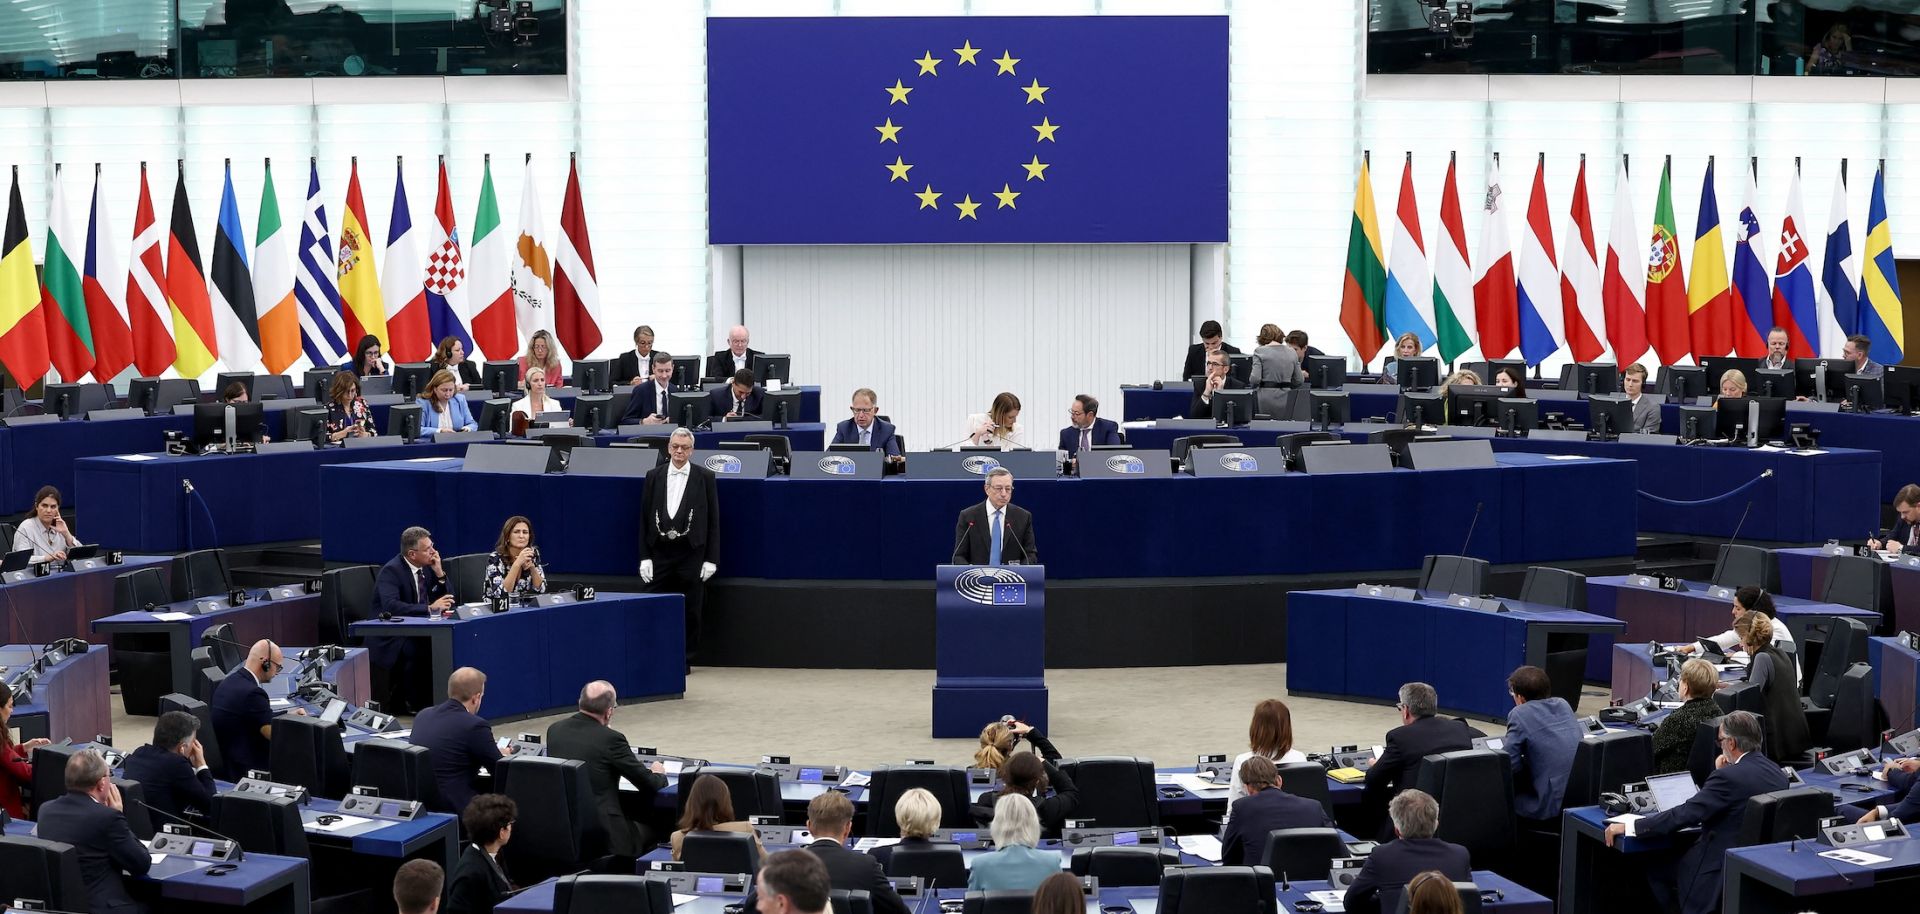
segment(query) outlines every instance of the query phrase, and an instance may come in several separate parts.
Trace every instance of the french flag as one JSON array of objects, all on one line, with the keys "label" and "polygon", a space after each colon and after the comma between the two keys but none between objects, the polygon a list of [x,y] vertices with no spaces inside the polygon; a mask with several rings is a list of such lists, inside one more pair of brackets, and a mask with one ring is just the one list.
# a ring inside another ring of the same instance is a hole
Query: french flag
[{"label": "french flag", "polygon": [[1555,260],[1552,227],[1544,183],[1544,152],[1538,162],[1527,209],[1527,230],[1522,240],[1519,262],[1519,321],[1521,354],[1527,364],[1537,366],[1563,345],[1563,301],[1559,270]]},{"label": "french flag", "polygon": [[1818,356],[1820,291],[1809,264],[1809,250],[1804,236],[1808,227],[1803,204],[1798,170],[1791,179],[1786,212],[1779,238],[1780,250],[1776,260],[1774,289],[1772,295],[1774,323],[1787,331],[1789,338],[1789,354],[1795,358],[1812,358]]},{"label": "french flag", "polygon": [[452,337],[460,342],[469,359],[476,356],[471,332],[466,279],[467,264],[464,258],[450,195],[447,169],[443,158],[439,170],[435,217],[428,227],[425,293],[433,340],[437,341]]}]

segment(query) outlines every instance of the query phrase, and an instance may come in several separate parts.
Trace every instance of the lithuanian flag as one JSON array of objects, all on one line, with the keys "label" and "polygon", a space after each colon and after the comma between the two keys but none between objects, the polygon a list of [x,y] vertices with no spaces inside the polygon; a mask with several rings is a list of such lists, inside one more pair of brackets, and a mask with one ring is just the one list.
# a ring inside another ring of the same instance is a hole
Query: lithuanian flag
[{"label": "lithuanian flag", "polygon": [[1385,264],[1367,160],[1363,155],[1356,192],[1340,315],[1340,322],[1364,362],[1370,360],[1386,344],[1384,304],[1387,281]]}]

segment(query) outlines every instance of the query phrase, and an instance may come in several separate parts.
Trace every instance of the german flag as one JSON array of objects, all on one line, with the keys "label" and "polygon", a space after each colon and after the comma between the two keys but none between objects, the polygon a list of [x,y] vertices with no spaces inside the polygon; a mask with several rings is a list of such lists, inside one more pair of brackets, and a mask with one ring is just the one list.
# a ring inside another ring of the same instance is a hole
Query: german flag
[{"label": "german flag", "polygon": [[165,289],[171,312],[176,348],[175,367],[182,378],[197,378],[213,366],[218,356],[216,329],[189,203],[184,184],[184,165],[182,161],[174,195],[171,225],[167,246]]},{"label": "german flag", "polygon": [[4,240],[0,245],[0,363],[23,390],[38,382],[48,371],[49,355],[41,306],[41,295],[20,192],[18,166],[14,166]]}]

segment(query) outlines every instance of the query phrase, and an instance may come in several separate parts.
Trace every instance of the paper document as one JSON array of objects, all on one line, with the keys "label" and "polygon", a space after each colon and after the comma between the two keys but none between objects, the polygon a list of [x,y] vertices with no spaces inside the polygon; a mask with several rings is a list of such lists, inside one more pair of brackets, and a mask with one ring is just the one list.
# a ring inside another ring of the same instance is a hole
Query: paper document
[{"label": "paper document", "polygon": [[115,456],[119,459],[132,462],[140,462],[149,461],[157,459],[155,456],[148,454],[124,454]]},{"label": "paper document", "polygon": [[419,463],[441,462],[455,460],[459,458],[448,456],[440,456],[436,457],[429,457],[409,458],[400,462]]},{"label": "paper document", "polygon": [[1209,835],[1186,835],[1175,838],[1177,846],[1184,852],[1214,863],[1218,863],[1222,860],[1223,849],[1221,841],[1216,837]]},{"label": "paper document", "polygon": [[161,612],[152,614],[152,618],[157,621],[173,622],[190,620],[193,615],[183,612]]},{"label": "paper document", "polygon": [[846,787],[859,787],[866,786],[871,783],[871,778],[869,774],[861,772],[849,772],[841,781],[841,786]]},{"label": "paper document", "polygon": [[890,846],[900,843],[901,838],[862,837],[855,842],[854,850],[865,853],[879,847]]},{"label": "paper document", "polygon": [[1545,455],[1545,459],[1552,460],[1581,460],[1590,459],[1585,455],[1558,454],[1560,455]]},{"label": "paper document", "polygon": [[1172,783],[1196,794],[1204,796],[1223,796],[1231,788],[1226,784],[1216,784],[1208,777],[1196,774],[1186,773],[1177,773],[1172,776]]},{"label": "paper document", "polygon": [[169,855],[162,853],[150,853],[150,865],[157,865]]},{"label": "paper document", "polygon": [[317,822],[306,823],[306,829],[312,831],[333,832],[342,830],[371,821],[362,817],[335,813],[339,819],[324,825]]},{"label": "paper document", "polygon": [[689,894],[671,893],[671,904],[676,907],[698,899],[701,896]]},{"label": "paper document", "polygon": [[1322,890],[1307,893],[1309,899],[1323,905],[1326,912],[1344,912],[1344,892],[1329,890]]},{"label": "paper document", "polygon": [[274,710],[284,710],[292,708],[293,704],[290,700],[284,699],[276,699],[270,701],[270,708]]},{"label": "paper document", "polygon": [[633,792],[637,792],[638,788],[628,779],[623,776],[618,779],[618,789]]},{"label": "paper document", "polygon": [[684,762],[677,760],[663,760],[661,763],[663,767],[663,774],[670,777],[676,777],[680,774],[684,767]]},{"label": "paper document", "polygon": [[1836,849],[1820,853],[1819,856],[1833,860],[1850,863],[1862,866],[1869,866],[1888,862],[1891,858],[1856,849]]}]

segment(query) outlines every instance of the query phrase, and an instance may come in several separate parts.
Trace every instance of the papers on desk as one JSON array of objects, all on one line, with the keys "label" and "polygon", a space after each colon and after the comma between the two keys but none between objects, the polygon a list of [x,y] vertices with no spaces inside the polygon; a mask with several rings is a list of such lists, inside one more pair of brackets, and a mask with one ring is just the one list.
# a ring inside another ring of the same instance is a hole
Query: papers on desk
[{"label": "papers on desk", "polygon": [[1321,890],[1307,893],[1308,898],[1313,901],[1318,902],[1324,906],[1324,911],[1339,914],[1344,911],[1344,892],[1330,890]]},{"label": "papers on desk", "polygon": [[849,772],[840,782],[842,787],[863,787],[870,784],[871,778],[869,774],[862,772]]},{"label": "papers on desk", "polygon": [[161,853],[150,853],[150,865],[157,865],[168,856],[167,854]]},{"label": "papers on desk", "polygon": [[1643,816],[1632,813],[1624,813],[1606,818],[1605,822],[1611,824],[1620,824],[1624,826],[1624,835],[1632,838],[1635,834],[1635,823]]},{"label": "papers on desk", "polygon": [[1821,857],[1837,861],[1850,863],[1861,866],[1869,866],[1889,862],[1890,858],[1856,849],[1835,849],[1819,853]]},{"label": "papers on desk", "polygon": [[1126,903],[1132,908],[1135,914],[1158,914],[1158,898],[1139,898],[1130,900]]},{"label": "papers on desk", "polygon": [[270,708],[276,711],[287,710],[294,706],[292,701],[285,699],[275,699],[270,701]]},{"label": "papers on desk", "polygon": [[152,618],[157,621],[176,622],[189,620],[193,618],[192,614],[184,612],[160,612],[152,614]]},{"label": "papers on desk", "polygon": [[1192,773],[1174,773],[1170,779],[1172,783],[1200,796],[1207,797],[1213,797],[1224,796],[1230,789],[1230,785],[1214,783],[1210,777]]},{"label": "papers on desk", "polygon": [[1545,459],[1552,460],[1582,460],[1589,459],[1587,455],[1565,454],[1558,454],[1554,455],[1545,455]]},{"label": "papers on desk", "polygon": [[1214,863],[1219,863],[1223,855],[1223,845],[1217,837],[1210,835],[1186,835],[1175,838],[1176,845],[1184,852]]},{"label": "papers on desk", "polygon": [[406,741],[410,736],[411,731],[410,728],[385,733],[381,734],[381,738],[399,741]]},{"label": "papers on desk", "polygon": [[341,831],[371,821],[366,818],[343,814],[333,814],[338,816],[338,820],[327,824],[321,824],[317,822],[307,823],[305,827],[309,831],[330,832]]},{"label": "papers on desk", "polygon": [[458,458],[447,456],[440,456],[436,457],[428,457],[408,458],[400,462],[417,463],[428,463],[450,461]]},{"label": "papers on desk", "polygon": [[132,462],[143,462],[158,459],[154,456],[149,454],[124,454],[120,455],[114,455],[119,459]]},{"label": "papers on desk", "polygon": [[700,895],[689,894],[671,893],[671,904],[676,907],[698,899]]},{"label": "papers on desk", "polygon": [[876,848],[898,844],[903,839],[897,838],[862,837],[855,842],[854,850],[864,853]]}]

